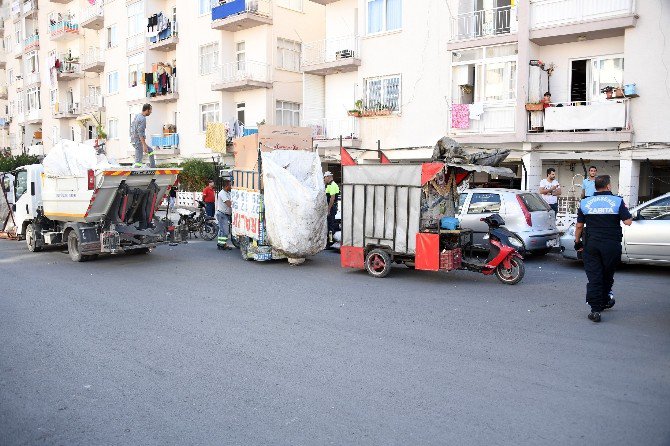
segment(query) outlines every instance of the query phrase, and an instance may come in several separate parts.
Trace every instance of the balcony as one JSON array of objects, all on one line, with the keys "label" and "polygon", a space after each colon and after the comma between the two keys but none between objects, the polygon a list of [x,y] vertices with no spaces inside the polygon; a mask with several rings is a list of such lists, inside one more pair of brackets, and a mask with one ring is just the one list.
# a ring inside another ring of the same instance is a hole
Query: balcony
[{"label": "balcony", "polygon": [[30,124],[37,124],[42,122],[41,109],[35,108],[30,109],[26,109],[23,115],[23,123],[27,125]]},{"label": "balcony", "polygon": [[[39,43],[39,35],[32,35],[24,40],[23,48],[23,52],[26,53],[34,50],[38,50],[40,46]],[[17,53],[20,52],[20,47],[16,49],[18,49]]]},{"label": "balcony", "polygon": [[308,43],[303,46],[302,57],[302,67],[305,74],[324,75],[356,71],[361,64],[361,60],[359,56],[359,38],[356,36],[346,36],[342,37],[329,39]]},{"label": "balcony", "polygon": [[0,52],[0,69],[5,69],[6,67],[6,53],[4,52]]},{"label": "balcony", "polygon": [[574,102],[552,103],[552,107],[544,109],[543,132],[528,133],[527,138],[529,142],[565,142],[612,141],[625,142],[631,140],[630,110],[630,99],[622,98],[616,98],[601,102]]},{"label": "balcony", "polygon": [[579,38],[596,39],[624,35],[625,29],[634,27],[636,23],[635,0],[532,0],[530,6],[530,40],[539,45],[551,45],[577,41]]},{"label": "balcony", "polygon": [[104,71],[105,63],[104,52],[97,48],[89,48],[86,52],[82,58],[81,71],[86,72],[100,73]]},{"label": "balcony", "polygon": [[144,33],[143,33],[127,37],[127,51],[128,55],[139,52],[145,48],[145,40]]},{"label": "balcony", "polygon": [[67,4],[73,1],[71,0],[48,0],[52,3],[63,4]]},{"label": "balcony", "polygon": [[352,117],[340,119],[328,119],[324,118],[314,119],[304,121],[303,126],[311,128],[314,141],[314,145],[320,148],[327,148],[340,147],[340,137],[342,137],[342,147],[349,148],[361,148],[361,143],[359,129],[359,119]]},{"label": "balcony", "polygon": [[166,91],[162,93],[160,91],[152,96],[148,96],[147,98],[150,102],[159,103],[165,103],[176,102],[179,98],[177,77],[169,74],[168,79],[168,87]]},{"label": "balcony", "polygon": [[22,7],[22,3],[18,0],[16,0],[11,3],[10,9],[10,14],[14,22],[17,22],[21,17]]},{"label": "balcony", "polygon": [[212,85],[212,91],[222,91],[233,92],[251,90],[261,88],[272,88],[271,76],[270,74],[271,66],[265,63],[250,61],[242,62],[237,62],[227,63],[221,67],[221,76],[220,80]]},{"label": "balcony", "polygon": [[23,84],[24,88],[26,88],[39,85],[41,82],[40,73],[38,72],[34,72],[32,73],[26,74],[23,79]]},{"label": "balcony", "polygon": [[63,104],[65,108],[61,109],[59,103],[55,103],[53,107],[54,107],[54,111],[53,116],[56,119],[69,119],[78,117],[80,114],[79,104],[77,103]]},{"label": "balcony", "polygon": [[97,3],[99,4],[91,5],[87,6],[82,12],[80,20],[80,24],[82,28],[90,29],[95,30],[101,30],[104,26],[104,12],[102,2]]},{"label": "balcony", "polygon": [[[498,101],[494,102],[484,102],[481,115],[475,115],[471,109],[474,104],[452,104],[450,111],[450,135],[460,142],[483,142],[482,137],[495,135],[508,134],[514,134],[515,130],[516,106],[515,101]],[[475,139],[470,140],[473,135]]]},{"label": "balcony", "polygon": [[156,148],[160,151],[156,154],[171,155],[179,155],[179,133],[173,133],[171,134],[157,134],[151,135],[151,146]]},{"label": "balcony", "polygon": [[8,99],[8,90],[7,86],[3,85],[4,86],[0,86],[0,100],[4,100]]},{"label": "balcony", "polygon": [[83,112],[87,113],[100,112],[105,110],[104,101],[104,97],[100,94],[95,94],[93,95],[85,96],[81,102],[81,108]]},{"label": "balcony", "polygon": [[34,17],[37,18],[38,7],[38,3],[37,0],[27,0],[23,2],[22,9],[22,13],[26,18],[30,18]]},{"label": "balcony", "polygon": [[179,41],[177,33],[175,32],[177,23],[173,23],[171,27],[166,29],[158,34],[158,36],[150,37],[148,47],[151,50],[163,51],[165,52],[174,51]]},{"label": "balcony", "polygon": [[79,37],[80,30],[78,24],[71,21],[64,20],[53,24],[49,26],[49,33],[52,41],[62,41],[75,39]]},{"label": "balcony", "polygon": [[268,0],[233,0],[219,6],[212,8],[212,21],[211,28],[234,32],[252,28],[258,26],[272,24],[272,3]]},{"label": "balcony", "polygon": [[83,78],[85,75],[82,71],[78,56],[68,60],[66,56],[62,56],[61,61],[61,67],[57,74],[58,80],[66,81]]},{"label": "balcony", "polygon": [[455,42],[486,38],[492,39],[490,42],[478,42],[478,45],[486,43],[488,44],[505,43],[511,39],[494,39],[500,36],[504,36],[517,33],[517,8],[514,6],[503,6],[489,9],[478,10],[462,13],[457,15],[451,19],[451,31],[450,42]]},{"label": "balcony", "polygon": [[314,3],[325,5],[331,4],[336,2],[340,0],[310,0]]}]

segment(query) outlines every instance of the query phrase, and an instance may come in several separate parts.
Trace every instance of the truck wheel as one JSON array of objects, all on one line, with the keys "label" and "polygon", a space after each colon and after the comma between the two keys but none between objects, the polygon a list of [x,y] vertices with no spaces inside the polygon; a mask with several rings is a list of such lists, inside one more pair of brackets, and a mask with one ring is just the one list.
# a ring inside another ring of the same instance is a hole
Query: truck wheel
[{"label": "truck wheel", "polygon": [[249,254],[248,250],[250,241],[248,237],[240,237],[239,242],[239,247],[241,255],[243,259],[248,261],[253,259],[249,259]]},{"label": "truck wheel", "polygon": [[502,263],[498,265],[495,271],[496,277],[502,282],[510,285],[514,285],[520,282],[523,278],[525,274],[525,267],[522,259],[516,258],[512,258],[510,261],[510,269],[506,269]]},{"label": "truck wheel", "polygon": [[367,272],[375,278],[382,278],[387,276],[390,272],[392,260],[390,255],[385,251],[381,249],[372,249],[367,255],[365,265]]},{"label": "truck wheel", "polygon": [[41,247],[37,247],[37,234],[38,232],[35,224],[32,223],[27,226],[26,231],[26,241],[28,248],[30,252],[37,252],[41,251]]},{"label": "truck wheel", "polygon": [[88,257],[81,254],[80,249],[78,236],[75,230],[71,230],[68,234],[67,240],[68,252],[71,258],[74,262],[78,262],[87,261]]}]

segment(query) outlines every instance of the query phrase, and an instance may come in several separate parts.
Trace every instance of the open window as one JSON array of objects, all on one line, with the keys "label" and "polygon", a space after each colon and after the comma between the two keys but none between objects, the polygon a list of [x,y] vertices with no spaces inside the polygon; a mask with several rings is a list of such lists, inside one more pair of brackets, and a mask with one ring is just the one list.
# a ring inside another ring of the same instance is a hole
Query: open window
[{"label": "open window", "polygon": [[609,86],[615,88],[623,85],[623,76],[624,60],[621,55],[615,55],[611,56],[602,56],[593,58],[572,60],[570,70],[570,102],[583,103],[590,101],[598,101],[605,100],[605,94],[601,93],[602,89]]}]

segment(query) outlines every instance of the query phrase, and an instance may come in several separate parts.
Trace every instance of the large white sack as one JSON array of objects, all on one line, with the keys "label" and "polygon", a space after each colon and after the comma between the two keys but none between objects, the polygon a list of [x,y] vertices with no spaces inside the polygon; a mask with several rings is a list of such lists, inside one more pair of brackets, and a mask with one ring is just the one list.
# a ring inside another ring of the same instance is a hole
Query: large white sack
[{"label": "large white sack", "polygon": [[114,166],[104,155],[97,155],[94,147],[87,144],[78,143],[68,140],[62,140],[55,144],[43,161],[44,171],[46,175],[53,176],[86,176],[89,169],[102,169]]},{"label": "large white sack", "polygon": [[324,249],[327,241],[327,206],[320,159],[316,153],[303,151],[290,151],[279,150],[262,153],[262,161],[265,215],[267,236],[272,247],[290,258],[302,258],[313,255]]}]

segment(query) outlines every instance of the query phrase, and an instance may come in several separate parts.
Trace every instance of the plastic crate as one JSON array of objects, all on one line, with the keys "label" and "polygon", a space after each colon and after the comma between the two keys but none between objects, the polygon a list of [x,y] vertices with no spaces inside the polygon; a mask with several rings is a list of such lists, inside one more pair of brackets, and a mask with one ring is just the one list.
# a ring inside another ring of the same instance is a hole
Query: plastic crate
[{"label": "plastic crate", "polygon": [[450,271],[460,268],[462,263],[462,254],[460,248],[449,250],[443,250],[440,254],[440,270]]}]

